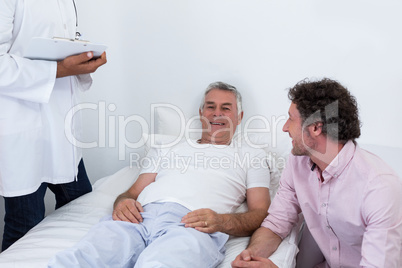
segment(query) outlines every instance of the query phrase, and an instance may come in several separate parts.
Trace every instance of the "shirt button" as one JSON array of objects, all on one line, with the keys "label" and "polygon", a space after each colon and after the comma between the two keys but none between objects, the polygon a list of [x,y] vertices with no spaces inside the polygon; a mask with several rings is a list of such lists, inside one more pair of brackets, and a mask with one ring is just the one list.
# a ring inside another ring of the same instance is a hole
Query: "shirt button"
[{"label": "shirt button", "polygon": [[337,247],[333,247],[332,250],[336,251],[337,249]]},{"label": "shirt button", "polygon": [[322,207],[326,207],[326,203],[324,203],[323,202]]}]

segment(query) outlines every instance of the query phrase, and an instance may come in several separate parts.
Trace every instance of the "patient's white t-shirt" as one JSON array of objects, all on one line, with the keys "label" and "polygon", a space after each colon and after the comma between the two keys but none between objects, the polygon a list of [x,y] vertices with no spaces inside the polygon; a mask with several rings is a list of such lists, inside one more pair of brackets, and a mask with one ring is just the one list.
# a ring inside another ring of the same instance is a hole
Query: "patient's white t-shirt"
[{"label": "patient's white t-shirt", "polygon": [[146,187],[139,196],[138,201],[143,205],[154,202],[176,202],[191,210],[203,208],[209,208],[218,213],[233,213],[244,201],[246,197],[246,190],[255,187],[269,187],[270,179],[270,170],[265,152],[261,149],[252,148],[245,143],[228,145],[199,144],[194,141],[185,141],[168,148],[151,148],[146,158],[143,159],[141,173],[157,173],[155,181]]}]

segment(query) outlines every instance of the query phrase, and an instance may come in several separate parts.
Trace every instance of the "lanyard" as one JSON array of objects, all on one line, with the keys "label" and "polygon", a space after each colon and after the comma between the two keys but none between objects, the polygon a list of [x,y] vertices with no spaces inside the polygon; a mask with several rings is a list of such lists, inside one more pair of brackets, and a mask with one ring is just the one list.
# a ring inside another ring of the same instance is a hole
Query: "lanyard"
[{"label": "lanyard", "polygon": [[76,27],[78,27],[78,17],[77,10],[75,2],[75,0],[72,0],[73,2],[75,12],[76,22]]},{"label": "lanyard", "polygon": [[[76,22],[76,28],[78,28],[78,15],[75,1],[76,0],[72,0],[73,2],[75,12]],[[82,37],[81,36],[80,32],[76,31],[75,39],[78,40]]]}]

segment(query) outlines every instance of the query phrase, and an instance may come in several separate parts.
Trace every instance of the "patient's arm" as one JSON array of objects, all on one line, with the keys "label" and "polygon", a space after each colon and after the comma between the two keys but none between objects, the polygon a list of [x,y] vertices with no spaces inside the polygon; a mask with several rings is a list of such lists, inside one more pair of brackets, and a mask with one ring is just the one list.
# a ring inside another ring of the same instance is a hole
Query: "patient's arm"
[{"label": "patient's arm", "polygon": [[192,227],[200,231],[208,233],[218,232],[217,231],[226,233],[230,235],[239,236],[249,236],[260,226],[263,220],[267,215],[268,208],[270,204],[269,188],[257,187],[255,188],[251,188],[247,190],[247,198],[248,212],[244,213],[228,214],[218,214],[210,209],[201,209],[195,210],[187,214],[182,220],[186,227]]},{"label": "patient's arm", "polygon": [[142,205],[136,200],[144,188],[150,184],[155,181],[157,173],[142,173],[138,178],[134,184],[125,192],[119,195],[116,199],[114,203],[114,209],[112,215],[113,219],[117,221],[125,221],[129,222],[136,223],[142,222],[142,218],[140,212],[144,212],[143,211]]}]

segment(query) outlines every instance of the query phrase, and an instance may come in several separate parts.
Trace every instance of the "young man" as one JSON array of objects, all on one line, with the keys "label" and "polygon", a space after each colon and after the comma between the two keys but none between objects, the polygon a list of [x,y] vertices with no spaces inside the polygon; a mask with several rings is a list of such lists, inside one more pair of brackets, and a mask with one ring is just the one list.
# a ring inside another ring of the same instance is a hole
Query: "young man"
[{"label": "young man", "polygon": [[288,132],[292,140],[293,150],[281,178],[280,187],[264,221],[261,226],[253,235],[249,245],[232,263],[232,267],[277,267],[267,258],[275,251],[283,238],[287,236],[291,229],[298,219],[298,214],[302,211],[307,226],[325,259],[318,267],[401,267],[402,241],[402,183],[396,174],[378,157],[360,148],[354,140],[360,136],[360,125],[357,104],[350,92],[337,82],[329,79],[313,82],[303,81],[290,89],[288,95],[291,101],[288,120],[282,130]]},{"label": "young man", "polygon": [[[203,131],[200,139],[190,143],[186,141],[165,149],[151,149],[148,155],[149,163],[170,163],[170,165],[151,165],[143,170],[132,187],[116,199],[112,218],[102,221],[91,230],[86,237],[74,247],[58,254],[49,264],[50,267],[208,267],[215,267],[224,259],[224,247],[229,235],[242,236],[250,235],[258,228],[265,217],[270,203],[269,191],[270,171],[263,164],[264,152],[245,145],[241,146],[232,140],[236,128],[241,122],[243,116],[240,93],[234,87],[221,82],[210,84],[207,89],[199,112]],[[243,165],[235,160],[247,157],[251,161],[260,159],[262,165]],[[235,211],[246,198],[249,212],[234,214]],[[180,162],[183,158],[191,163],[186,170],[180,169]]]}]

